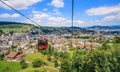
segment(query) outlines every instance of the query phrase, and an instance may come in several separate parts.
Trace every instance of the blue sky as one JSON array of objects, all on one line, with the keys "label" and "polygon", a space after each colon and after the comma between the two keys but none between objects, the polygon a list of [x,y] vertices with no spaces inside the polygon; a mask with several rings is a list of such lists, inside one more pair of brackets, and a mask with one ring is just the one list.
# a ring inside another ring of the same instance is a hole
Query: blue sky
[{"label": "blue sky", "polygon": [[[42,26],[71,26],[71,14],[72,0],[1,0],[3,1],[9,5],[16,9],[26,16],[33,20]],[[75,1],[74,12],[74,26],[83,27],[85,27],[97,25],[116,25],[120,25],[120,0],[73,0]],[[18,22],[33,23],[31,22],[25,18],[9,8],[0,2],[0,21],[13,21]]]}]

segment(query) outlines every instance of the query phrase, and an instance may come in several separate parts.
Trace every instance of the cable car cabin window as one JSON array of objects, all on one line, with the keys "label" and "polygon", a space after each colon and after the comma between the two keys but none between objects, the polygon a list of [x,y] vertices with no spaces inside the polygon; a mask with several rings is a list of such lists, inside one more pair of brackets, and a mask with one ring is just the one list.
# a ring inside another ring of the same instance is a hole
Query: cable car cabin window
[{"label": "cable car cabin window", "polygon": [[45,41],[41,40],[39,40],[38,43],[39,46],[41,46],[45,45]]}]

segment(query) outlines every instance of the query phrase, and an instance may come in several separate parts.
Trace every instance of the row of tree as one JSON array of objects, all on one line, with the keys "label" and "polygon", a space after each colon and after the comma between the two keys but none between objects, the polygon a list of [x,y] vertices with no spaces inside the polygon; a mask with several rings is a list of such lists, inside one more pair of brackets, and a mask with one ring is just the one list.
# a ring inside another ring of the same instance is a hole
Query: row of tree
[{"label": "row of tree", "polygon": [[68,55],[64,54],[63,53],[63,57],[64,57],[66,58],[62,58],[61,65],[61,67],[60,72],[119,72],[120,70],[120,52],[119,47],[111,47],[110,48],[109,43],[105,44],[103,44],[103,46],[97,49],[89,51],[81,50],[75,50],[74,54],[73,55],[71,59],[68,52]]}]

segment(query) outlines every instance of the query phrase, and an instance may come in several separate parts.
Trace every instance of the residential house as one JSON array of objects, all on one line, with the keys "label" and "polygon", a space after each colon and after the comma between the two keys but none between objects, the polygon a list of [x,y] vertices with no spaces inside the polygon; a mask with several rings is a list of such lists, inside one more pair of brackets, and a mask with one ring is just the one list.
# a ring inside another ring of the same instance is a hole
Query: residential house
[{"label": "residential house", "polygon": [[24,58],[24,54],[22,53],[15,52],[11,52],[7,55],[7,59],[10,60],[15,60],[13,59],[20,60],[23,56]]}]

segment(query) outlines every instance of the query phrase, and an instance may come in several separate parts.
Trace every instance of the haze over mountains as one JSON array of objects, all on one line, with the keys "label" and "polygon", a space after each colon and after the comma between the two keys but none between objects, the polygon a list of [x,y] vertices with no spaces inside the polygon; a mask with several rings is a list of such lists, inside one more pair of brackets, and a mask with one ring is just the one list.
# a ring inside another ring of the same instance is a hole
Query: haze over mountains
[{"label": "haze over mountains", "polygon": [[92,29],[105,30],[111,30],[120,29],[120,25],[113,25],[111,26],[96,26],[88,27],[88,29]]},{"label": "haze over mountains", "polygon": [[[116,34],[116,30],[118,34],[119,34],[120,29],[120,25],[115,25],[113,26],[93,26],[84,28],[78,27],[72,27],[74,28],[70,27],[44,27],[46,26],[41,27],[41,29],[44,33],[45,34],[68,34],[72,33],[72,28],[73,30],[74,35],[75,34],[82,33],[95,33],[97,29],[98,30],[111,30],[109,31],[114,30]],[[10,24],[11,25],[18,24],[23,25],[29,25],[27,26],[31,25],[30,26],[33,24],[22,23],[18,22],[2,22],[4,21],[0,22],[0,25],[7,25],[8,28]],[[114,32],[113,31],[113,33],[114,33]]]}]

